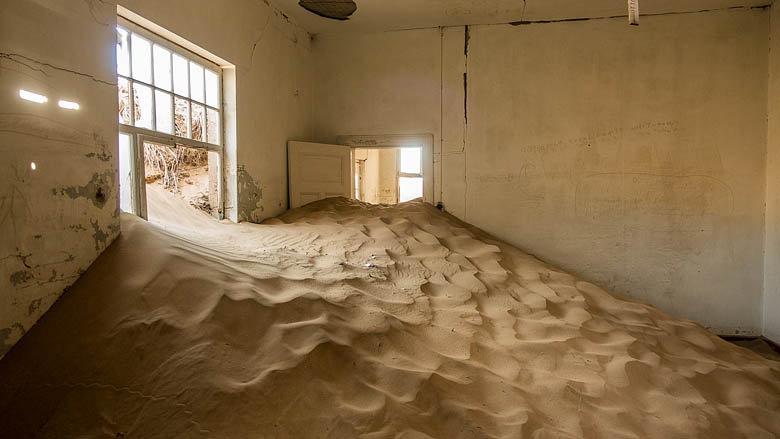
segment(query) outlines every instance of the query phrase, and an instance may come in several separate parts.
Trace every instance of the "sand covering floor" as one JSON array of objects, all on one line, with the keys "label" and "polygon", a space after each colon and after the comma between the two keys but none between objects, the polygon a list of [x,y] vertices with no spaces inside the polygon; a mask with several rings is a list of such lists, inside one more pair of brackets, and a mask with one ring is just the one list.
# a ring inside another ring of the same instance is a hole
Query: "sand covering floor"
[{"label": "sand covering floor", "polygon": [[780,365],[720,339],[694,323],[673,318],[652,307],[621,298],[571,276],[418,201],[386,208],[335,198],[294,210],[264,225],[220,224],[204,216],[184,221],[174,211],[165,229],[123,214],[121,236],[0,363],[0,437],[91,438],[664,438],[776,438],[780,433]]}]

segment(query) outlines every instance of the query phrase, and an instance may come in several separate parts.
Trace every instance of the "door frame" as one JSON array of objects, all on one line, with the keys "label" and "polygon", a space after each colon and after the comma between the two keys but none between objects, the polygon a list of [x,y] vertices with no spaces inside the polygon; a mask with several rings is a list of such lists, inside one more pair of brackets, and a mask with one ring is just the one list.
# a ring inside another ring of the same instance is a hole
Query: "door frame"
[{"label": "door frame", "polygon": [[[434,135],[430,133],[423,134],[394,134],[372,135],[342,135],[337,137],[337,144],[351,147],[353,150],[357,148],[365,149],[386,148],[422,147],[423,201],[430,204],[435,204],[434,185],[434,170],[433,159]],[[352,168],[351,189],[351,194],[354,194],[354,170]],[[351,161],[354,169],[354,157]]]}]

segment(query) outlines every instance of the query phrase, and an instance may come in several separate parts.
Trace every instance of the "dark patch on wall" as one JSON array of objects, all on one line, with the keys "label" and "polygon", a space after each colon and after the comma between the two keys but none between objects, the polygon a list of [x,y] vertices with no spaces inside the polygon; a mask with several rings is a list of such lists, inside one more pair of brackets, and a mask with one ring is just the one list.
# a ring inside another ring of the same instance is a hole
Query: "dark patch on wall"
[{"label": "dark patch on wall", "polygon": [[31,315],[40,309],[41,304],[42,300],[41,297],[30,302],[28,306],[28,315]]},{"label": "dark patch on wall", "polygon": [[264,209],[260,204],[262,200],[262,190],[252,177],[243,166],[239,166],[237,170],[238,204],[238,221],[247,221],[257,223],[261,220],[260,214]]},{"label": "dark patch on wall", "polygon": [[300,0],[299,5],[303,8],[321,17],[343,21],[348,20],[351,15],[356,11],[357,7],[356,3],[352,0]]},{"label": "dark patch on wall", "polygon": [[107,201],[108,197],[109,189],[114,187],[114,179],[115,175],[111,170],[103,173],[95,173],[87,184],[82,186],[72,186],[59,189],[53,189],[52,192],[55,195],[62,195],[74,199],[82,197],[91,201],[96,207],[103,208]]},{"label": "dark patch on wall", "polygon": [[11,337],[11,335],[14,329],[18,330],[21,334],[23,336],[26,332],[23,326],[19,323],[14,323],[11,327],[0,329],[0,357],[4,356],[11,348],[14,345],[6,341]]},{"label": "dark patch on wall", "polygon": [[21,285],[34,278],[34,275],[29,271],[26,270],[17,271],[12,273],[9,279],[12,285],[17,286]]},{"label": "dark patch on wall", "polygon": [[107,246],[107,242],[110,236],[109,233],[104,232],[99,225],[98,221],[90,221],[94,231],[93,237],[95,244],[95,250],[99,250],[98,251]]}]

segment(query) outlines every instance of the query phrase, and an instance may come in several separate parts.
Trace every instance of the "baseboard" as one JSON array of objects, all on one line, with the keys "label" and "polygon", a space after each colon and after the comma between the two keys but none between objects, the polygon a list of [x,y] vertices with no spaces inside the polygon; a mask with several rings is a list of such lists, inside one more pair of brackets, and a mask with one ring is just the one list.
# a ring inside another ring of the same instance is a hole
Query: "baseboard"
[{"label": "baseboard", "polygon": [[775,352],[780,353],[780,346],[772,340],[766,337],[762,336],[743,336],[723,335],[719,335],[719,337],[725,340],[730,342],[737,341],[743,341],[762,340],[768,344]]}]

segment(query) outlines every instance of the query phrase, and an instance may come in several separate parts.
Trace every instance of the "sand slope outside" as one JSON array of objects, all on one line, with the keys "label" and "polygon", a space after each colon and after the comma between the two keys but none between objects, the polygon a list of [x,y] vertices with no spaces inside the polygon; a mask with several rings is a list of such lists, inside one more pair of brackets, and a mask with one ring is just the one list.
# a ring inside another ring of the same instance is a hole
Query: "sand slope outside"
[{"label": "sand slope outside", "polygon": [[174,218],[162,228],[123,214],[121,236],[0,363],[0,437],[21,438],[454,438],[777,438],[780,433],[780,364],[725,342],[694,323],[669,317],[652,307],[617,297],[559,270],[419,201],[390,207],[332,198],[300,208],[262,225],[217,223],[204,216],[192,223]]}]

